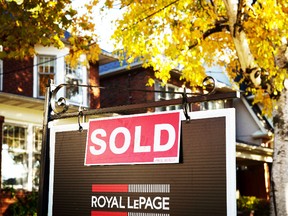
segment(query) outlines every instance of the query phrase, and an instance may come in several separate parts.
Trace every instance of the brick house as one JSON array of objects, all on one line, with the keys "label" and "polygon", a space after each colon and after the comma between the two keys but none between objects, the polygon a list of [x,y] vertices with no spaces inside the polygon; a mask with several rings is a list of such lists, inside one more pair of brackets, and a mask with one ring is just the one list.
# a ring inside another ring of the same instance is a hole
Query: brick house
[{"label": "brick house", "polygon": [[[30,191],[38,188],[39,182],[39,173],[43,118],[45,88],[48,83],[48,79],[53,79],[56,86],[63,83],[75,83],[91,85],[99,85],[99,65],[111,62],[116,60],[110,54],[103,50],[99,60],[96,64],[91,64],[87,67],[80,63],[77,68],[72,68],[65,62],[64,57],[69,53],[69,49],[65,48],[60,50],[53,47],[49,47],[35,46],[37,55],[23,60],[10,60],[4,59],[0,60],[0,126],[1,134],[0,141],[2,152],[1,187],[12,186],[16,189],[20,188]],[[71,109],[77,110],[79,106],[90,108],[100,108],[99,89],[95,88],[71,87],[68,86],[59,91],[59,96],[67,97],[71,105]],[[54,124],[74,123],[78,121],[74,119],[58,120]]]},{"label": "brick house", "polygon": [[[269,199],[270,185],[270,171],[273,151],[272,138],[273,128],[270,120],[260,116],[261,109],[256,105],[252,106],[251,97],[250,99],[241,94],[240,98],[229,100],[206,101],[206,102],[190,104],[190,111],[197,111],[211,109],[217,109],[233,107],[236,109],[236,127],[237,181],[237,191],[244,196],[255,196],[259,198]],[[101,89],[100,99],[101,97],[101,108],[131,104],[148,103],[153,101],[166,100],[182,97],[181,94],[175,94],[172,92],[183,92],[182,83],[179,79],[179,72],[176,70],[171,72],[171,78],[168,84],[162,86],[160,82],[155,79],[155,83],[152,87],[146,85],[149,78],[154,78],[152,68],[142,68],[140,63],[132,63],[128,70],[127,65],[120,65],[119,62],[113,62],[108,64],[100,66],[100,85],[106,89]],[[215,78],[224,88],[218,90],[219,92],[231,89],[231,83],[223,72],[223,68],[217,67],[207,68],[207,75]],[[181,109],[181,105],[169,106],[121,112],[127,114],[145,112],[163,111],[168,110]]]}]

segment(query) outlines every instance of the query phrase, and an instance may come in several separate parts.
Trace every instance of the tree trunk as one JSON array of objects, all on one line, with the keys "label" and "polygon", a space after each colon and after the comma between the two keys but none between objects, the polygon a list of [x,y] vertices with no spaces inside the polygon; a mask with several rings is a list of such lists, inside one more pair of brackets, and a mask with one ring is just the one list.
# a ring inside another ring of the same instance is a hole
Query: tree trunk
[{"label": "tree trunk", "polygon": [[[272,181],[271,216],[288,216],[288,86],[285,87],[277,103],[278,107],[273,114],[274,127],[275,131],[274,149],[272,173]],[[238,8],[243,1],[224,0],[224,2],[229,20],[230,32],[233,39],[242,70],[245,74],[246,68],[256,67],[253,56],[251,53],[249,45],[245,33],[241,27],[241,23],[239,23],[239,12]],[[282,67],[277,60],[278,64],[281,68],[287,67],[288,52],[287,45],[286,45],[280,59],[284,60]],[[259,84],[252,81],[255,87]]]},{"label": "tree trunk", "polygon": [[274,122],[274,130],[275,130],[274,134],[275,138],[274,143],[274,150],[272,172],[272,182],[271,213],[272,216],[281,216],[288,215],[288,92],[287,88],[282,91],[280,99],[277,103],[279,109],[275,109],[273,120]]},{"label": "tree trunk", "polygon": [[254,58],[251,52],[246,35],[242,28],[240,23],[236,23],[240,21],[238,19],[237,21],[238,5],[238,1],[228,0],[224,0],[224,3],[227,11],[227,15],[229,20],[230,33],[234,43],[237,54],[242,71],[245,72],[247,68],[250,68],[258,66],[254,64]]}]

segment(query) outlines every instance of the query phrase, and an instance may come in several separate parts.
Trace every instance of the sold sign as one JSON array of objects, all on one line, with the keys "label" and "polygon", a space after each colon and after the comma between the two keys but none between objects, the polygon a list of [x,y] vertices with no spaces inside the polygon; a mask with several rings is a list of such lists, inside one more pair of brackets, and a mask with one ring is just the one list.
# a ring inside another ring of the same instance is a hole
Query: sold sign
[{"label": "sold sign", "polygon": [[85,160],[85,165],[102,165],[125,164],[144,164],[175,163],[179,163],[180,131],[180,111],[172,111],[174,112],[169,112],[130,116],[128,117],[124,117],[90,120],[87,136]]}]

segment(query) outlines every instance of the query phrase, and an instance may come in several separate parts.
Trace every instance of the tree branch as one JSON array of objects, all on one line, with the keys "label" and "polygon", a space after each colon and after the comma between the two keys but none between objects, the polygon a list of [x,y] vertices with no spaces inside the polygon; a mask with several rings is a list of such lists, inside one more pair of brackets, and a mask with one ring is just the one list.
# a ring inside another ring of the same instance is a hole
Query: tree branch
[{"label": "tree branch", "polygon": [[[204,40],[211,35],[215,33],[221,32],[224,31],[230,31],[230,28],[228,24],[221,24],[217,23],[214,28],[212,28],[203,33],[202,39],[204,39]],[[191,49],[198,45],[198,41],[194,41],[196,42],[192,45],[188,46],[188,49]]]},{"label": "tree branch", "polygon": [[236,19],[235,25],[234,23],[233,37],[236,37],[236,33],[237,29],[239,32],[242,28],[242,21],[243,11],[244,13],[243,8],[243,1],[245,0],[239,0],[238,5]]},{"label": "tree branch", "polygon": [[148,19],[160,12],[172,5],[179,1],[180,0],[176,0],[166,5],[158,10],[157,10],[143,18],[138,20],[132,25],[123,29],[122,30],[122,31],[127,30],[128,30],[139,23],[140,23],[146,20],[147,19]]},{"label": "tree branch", "polygon": [[224,31],[230,31],[230,28],[228,24],[223,24],[225,25],[217,25],[213,28],[206,31],[203,35],[203,39],[205,39],[214,33],[216,33]]}]

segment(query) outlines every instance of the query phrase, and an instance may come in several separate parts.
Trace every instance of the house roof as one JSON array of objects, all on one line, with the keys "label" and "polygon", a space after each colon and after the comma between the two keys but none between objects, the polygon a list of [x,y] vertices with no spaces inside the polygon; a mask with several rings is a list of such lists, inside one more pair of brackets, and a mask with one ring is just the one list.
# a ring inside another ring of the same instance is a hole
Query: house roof
[{"label": "house roof", "polygon": [[[99,69],[99,73],[100,77],[104,77],[111,76],[124,72],[128,70],[128,64],[126,61],[122,62],[118,61],[120,60],[115,60],[115,61],[107,63],[107,64],[100,65]],[[217,66],[207,67],[205,65],[207,76],[211,76],[212,77],[219,82],[225,84],[225,85],[230,87],[232,86],[230,81],[228,77],[224,72],[225,70],[221,67]],[[140,61],[135,61],[129,65],[129,69],[133,69],[137,68],[142,67],[142,62]]]},{"label": "house roof", "polygon": [[108,52],[105,50],[101,49],[101,52],[99,58],[99,64],[101,69],[101,66],[116,62],[118,62],[118,58],[109,52]]},{"label": "house roof", "polygon": [[14,106],[31,109],[37,110],[41,110],[42,111],[44,107],[44,99],[38,99],[30,97],[19,95],[9,93],[1,92],[0,93],[0,103],[3,104],[7,105]]}]

